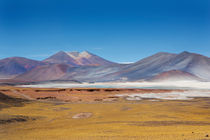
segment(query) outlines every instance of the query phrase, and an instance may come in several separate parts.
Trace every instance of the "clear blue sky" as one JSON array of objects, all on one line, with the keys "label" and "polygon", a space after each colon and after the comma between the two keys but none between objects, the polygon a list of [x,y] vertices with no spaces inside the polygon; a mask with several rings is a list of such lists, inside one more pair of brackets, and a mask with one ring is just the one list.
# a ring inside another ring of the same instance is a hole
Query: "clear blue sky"
[{"label": "clear blue sky", "polygon": [[120,0],[0,0],[0,58],[15,56],[21,56],[41,60],[54,53],[61,50],[68,51],[81,51],[86,50],[101,56],[107,59],[118,62],[132,62],[161,51],[178,53],[184,51],[189,51],[204,54],[202,55],[210,56],[210,0]]}]

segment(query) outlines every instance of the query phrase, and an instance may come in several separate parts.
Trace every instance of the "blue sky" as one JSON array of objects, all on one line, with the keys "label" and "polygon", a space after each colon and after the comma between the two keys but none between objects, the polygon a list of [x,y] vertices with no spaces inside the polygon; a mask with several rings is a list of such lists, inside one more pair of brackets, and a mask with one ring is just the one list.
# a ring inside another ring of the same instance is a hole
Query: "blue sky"
[{"label": "blue sky", "polygon": [[41,60],[54,53],[61,50],[68,51],[81,51],[86,50],[101,56],[107,59],[118,62],[133,62],[158,52],[169,52],[178,53],[184,51],[188,51],[210,56],[210,0],[119,0],[0,0],[0,58],[15,56],[21,56]]}]

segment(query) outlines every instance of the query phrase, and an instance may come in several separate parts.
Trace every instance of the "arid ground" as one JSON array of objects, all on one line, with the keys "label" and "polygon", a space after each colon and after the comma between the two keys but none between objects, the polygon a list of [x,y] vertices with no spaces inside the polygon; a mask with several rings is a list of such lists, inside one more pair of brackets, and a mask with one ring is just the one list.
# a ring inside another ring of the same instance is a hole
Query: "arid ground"
[{"label": "arid ground", "polygon": [[135,93],[139,94],[146,93],[168,93],[176,91],[181,92],[184,90],[168,90],[146,89],[108,89],[86,88],[58,89],[53,88],[49,89],[31,88],[25,88],[2,86],[0,89],[0,140],[78,140],[119,140],[123,139],[140,140],[138,139],[147,140],[210,140],[210,98],[196,98],[189,100],[168,100],[156,99],[128,100],[125,97],[115,96],[119,94],[126,94]]}]

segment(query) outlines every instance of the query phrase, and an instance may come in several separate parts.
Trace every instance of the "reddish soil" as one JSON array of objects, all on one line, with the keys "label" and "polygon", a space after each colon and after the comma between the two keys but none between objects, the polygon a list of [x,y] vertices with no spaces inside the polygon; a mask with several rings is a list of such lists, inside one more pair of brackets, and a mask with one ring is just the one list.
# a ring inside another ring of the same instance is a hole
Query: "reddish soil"
[{"label": "reddish soil", "polygon": [[6,95],[18,98],[26,99],[30,100],[49,101],[54,101],[75,102],[85,102],[112,101],[116,101],[119,97],[114,96],[117,94],[123,94],[144,93],[163,93],[175,91],[184,91],[182,90],[173,90],[153,89],[124,89],[104,88],[23,88],[8,86],[4,86],[0,88],[0,92]]}]

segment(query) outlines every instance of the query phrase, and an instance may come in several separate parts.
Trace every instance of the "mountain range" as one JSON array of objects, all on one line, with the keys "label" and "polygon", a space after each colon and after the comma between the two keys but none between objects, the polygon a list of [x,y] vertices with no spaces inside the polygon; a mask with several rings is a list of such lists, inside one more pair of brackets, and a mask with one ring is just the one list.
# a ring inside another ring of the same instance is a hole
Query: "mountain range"
[{"label": "mountain range", "polygon": [[160,81],[175,80],[173,81],[183,80],[210,81],[210,58],[199,54],[187,52],[186,51],[179,54],[161,52],[145,58],[141,60],[134,63],[128,64],[121,64],[109,61],[103,58],[91,53],[86,51],[82,52],[67,52],[61,51],[42,61],[33,60],[21,57],[15,57],[7,58],[0,60],[0,79],[10,79],[10,81],[18,81],[31,82],[59,80],[73,80],[83,82],[102,82],[119,81],[123,82],[132,81]]}]

